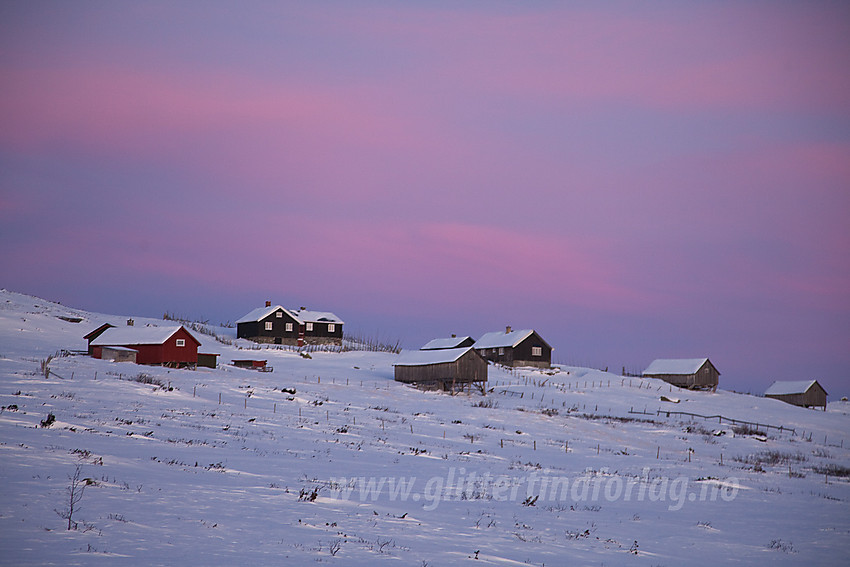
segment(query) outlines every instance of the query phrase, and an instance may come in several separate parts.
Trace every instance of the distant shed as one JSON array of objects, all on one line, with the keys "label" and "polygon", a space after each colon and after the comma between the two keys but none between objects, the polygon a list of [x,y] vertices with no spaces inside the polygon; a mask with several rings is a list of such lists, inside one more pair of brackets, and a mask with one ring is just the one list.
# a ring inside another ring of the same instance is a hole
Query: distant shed
[{"label": "distant shed", "polygon": [[765,397],[780,400],[790,404],[805,407],[822,407],[826,411],[828,393],[816,380],[803,381],[775,381],[765,392]]},{"label": "distant shed", "polygon": [[406,351],[401,354],[394,364],[394,376],[396,381],[415,385],[429,389],[454,390],[459,387],[462,391],[476,383],[485,384],[487,380],[487,362],[472,346],[464,348]]},{"label": "distant shed", "polygon": [[708,358],[699,358],[695,359],[655,359],[643,373],[643,377],[657,378],[682,388],[695,389],[709,389],[713,391],[717,388],[720,374]]},{"label": "distant shed", "polygon": [[476,341],[469,336],[459,337],[453,334],[451,337],[434,339],[422,346],[420,350],[436,350],[443,349],[464,348],[473,346]]},{"label": "distant shed", "polygon": [[198,352],[197,358],[198,356],[197,366],[201,367],[216,368],[217,364],[217,357],[220,356],[218,353],[204,353]]}]

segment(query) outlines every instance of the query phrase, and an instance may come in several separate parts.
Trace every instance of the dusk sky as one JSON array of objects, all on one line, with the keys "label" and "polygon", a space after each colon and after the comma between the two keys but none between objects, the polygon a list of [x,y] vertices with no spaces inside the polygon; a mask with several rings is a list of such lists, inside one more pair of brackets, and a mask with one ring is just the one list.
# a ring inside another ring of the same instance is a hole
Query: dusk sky
[{"label": "dusk sky", "polygon": [[760,393],[774,380],[818,379],[833,399],[850,393],[850,3],[842,2],[195,2],[0,2],[0,286],[98,312],[144,316],[170,312],[215,323],[234,321],[264,301],[336,312],[347,329],[417,347],[433,337],[533,327],[554,347],[557,362],[639,371],[655,358],[709,357],[721,373],[723,389]]}]

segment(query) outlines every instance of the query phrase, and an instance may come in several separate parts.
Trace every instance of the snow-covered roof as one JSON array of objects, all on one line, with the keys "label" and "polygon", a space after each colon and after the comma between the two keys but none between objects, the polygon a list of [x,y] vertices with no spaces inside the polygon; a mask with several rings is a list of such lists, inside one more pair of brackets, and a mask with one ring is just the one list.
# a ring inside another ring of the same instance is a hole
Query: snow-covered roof
[{"label": "snow-covered roof", "polygon": [[816,380],[803,380],[801,381],[776,381],[765,391],[765,395],[780,395],[799,394],[804,393],[816,383]]},{"label": "snow-covered roof", "polygon": [[394,364],[396,366],[418,366],[431,364],[450,363],[456,361],[465,354],[470,351],[473,347],[432,350],[407,350],[402,352]]},{"label": "snow-covered roof", "polygon": [[279,305],[256,308],[248,313],[240,319],[236,321],[237,324],[261,321],[278,310],[282,310],[300,324],[308,322],[316,323],[320,322],[327,323],[344,324],[344,322],[332,313],[327,312],[304,310],[289,310]]},{"label": "snow-covered roof", "polygon": [[[179,325],[177,326],[166,326],[160,327],[156,326],[144,327],[126,326],[128,327],[113,327],[106,330],[99,336],[91,342],[91,346],[107,346],[130,345],[153,344],[162,344],[183,327]],[[186,332],[200,344],[196,337],[187,331]]]},{"label": "snow-covered roof", "polygon": [[306,310],[299,310],[297,311],[293,310],[289,312],[301,322],[311,322],[315,323],[319,322],[326,323],[344,324],[344,322],[334,314],[330,312],[326,312]]},{"label": "snow-covered roof", "polygon": [[535,331],[532,329],[520,330],[512,331],[508,333],[499,331],[484,334],[481,338],[476,341],[475,346],[476,349],[491,348],[514,347],[530,336]]},{"label": "snow-covered roof", "polygon": [[453,337],[433,339],[421,347],[421,350],[444,349],[457,348],[462,343],[468,340],[473,340],[468,335],[463,337]]},{"label": "snow-covered roof", "polygon": [[286,309],[279,305],[274,305],[276,306],[262,307],[254,309],[236,321],[237,324],[242,323],[257,322],[263,320],[272,313],[280,309],[288,312]]},{"label": "snow-covered roof", "polygon": [[643,375],[688,375],[696,373],[708,359],[706,358],[698,358],[694,359],[656,359],[644,370]]}]

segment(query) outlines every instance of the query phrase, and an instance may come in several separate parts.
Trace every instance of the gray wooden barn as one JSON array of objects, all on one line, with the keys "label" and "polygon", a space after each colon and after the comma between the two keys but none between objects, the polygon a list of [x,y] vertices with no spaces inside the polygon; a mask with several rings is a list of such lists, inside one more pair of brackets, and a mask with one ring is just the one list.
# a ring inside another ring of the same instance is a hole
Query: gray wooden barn
[{"label": "gray wooden barn", "polygon": [[661,379],[678,387],[692,389],[709,389],[713,391],[717,388],[720,374],[708,358],[699,358],[695,359],[655,359],[642,374],[644,377]]},{"label": "gray wooden barn", "polygon": [[394,376],[396,381],[415,385],[428,389],[439,389],[448,391],[471,389],[474,384],[485,385],[487,380],[487,361],[472,347],[463,348],[408,351],[403,351],[394,364]]},{"label": "gray wooden barn", "polygon": [[822,407],[826,412],[827,400],[827,393],[823,387],[815,380],[805,380],[803,381],[775,381],[765,392],[765,397],[777,399],[793,405],[804,407]]}]

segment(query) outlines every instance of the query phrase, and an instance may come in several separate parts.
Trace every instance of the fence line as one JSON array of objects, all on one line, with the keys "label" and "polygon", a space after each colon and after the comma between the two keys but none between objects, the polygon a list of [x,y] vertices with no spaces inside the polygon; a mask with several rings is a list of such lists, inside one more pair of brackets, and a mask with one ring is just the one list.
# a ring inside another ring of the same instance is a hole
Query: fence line
[{"label": "fence line", "polygon": [[[722,424],[724,420],[734,425],[741,424],[755,426],[756,429],[763,427],[769,429],[776,429],[781,432],[790,432],[796,436],[796,429],[783,426],[777,426],[765,423],[745,421],[727,417],[720,415],[715,415],[707,416],[690,412],[662,410],[656,410],[656,417],[665,414],[668,418],[672,415],[683,415],[705,419],[718,419],[718,423]],[[634,412],[630,410],[629,413],[633,413],[648,414],[645,412]]]}]

